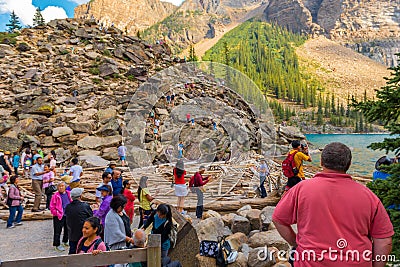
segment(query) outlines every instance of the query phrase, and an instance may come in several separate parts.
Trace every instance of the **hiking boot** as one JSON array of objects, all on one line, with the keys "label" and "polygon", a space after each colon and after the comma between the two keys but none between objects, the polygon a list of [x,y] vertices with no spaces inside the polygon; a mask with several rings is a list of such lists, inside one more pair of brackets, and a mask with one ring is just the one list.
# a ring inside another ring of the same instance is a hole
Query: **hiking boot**
[{"label": "hiking boot", "polygon": [[14,226],[20,226],[24,224],[21,222],[17,222],[19,223],[14,223]]},{"label": "hiking boot", "polygon": [[61,252],[65,251],[65,248],[63,246],[59,245],[60,246],[55,247],[55,250]]}]

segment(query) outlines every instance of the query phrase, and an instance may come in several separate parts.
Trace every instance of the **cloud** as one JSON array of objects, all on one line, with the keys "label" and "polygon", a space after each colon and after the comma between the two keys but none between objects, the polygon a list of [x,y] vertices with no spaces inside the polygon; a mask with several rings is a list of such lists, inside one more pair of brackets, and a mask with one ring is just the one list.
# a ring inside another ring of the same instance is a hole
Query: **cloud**
[{"label": "cloud", "polygon": [[32,25],[32,22],[34,14],[36,9],[32,4],[32,0],[0,0],[0,13],[2,14],[7,13],[11,13],[13,10],[19,18],[22,23],[26,25]]},{"label": "cloud", "polygon": [[48,7],[44,9],[41,13],[46,22],[48,22],[54,19],[63,19],[68,17],[65,10],[63,8],[54,6],[48,6]]},{"label": "cloud", "polygon": [[70,0],[70,1],[78,4],[79,5],[88,3],[90,0]]},{"label": "cloud", "polygon": [[[36,7],[32,4],[32,0],[0,0],[0,14],[11,13],[13,10],[19,18],[22,24],[27,25],[33,25],[33,19],[36,9]],[[42,14],[46,22],[47,22],[53,19],[60,18],[67,18],[67,15],[64,9],[60,7],[49,6],[43,10]]]},{"label": "cloud", "polygon": [[160,0],[164,2],[169,2],[177,6],[180,6],[183,1],[184,0]]}]

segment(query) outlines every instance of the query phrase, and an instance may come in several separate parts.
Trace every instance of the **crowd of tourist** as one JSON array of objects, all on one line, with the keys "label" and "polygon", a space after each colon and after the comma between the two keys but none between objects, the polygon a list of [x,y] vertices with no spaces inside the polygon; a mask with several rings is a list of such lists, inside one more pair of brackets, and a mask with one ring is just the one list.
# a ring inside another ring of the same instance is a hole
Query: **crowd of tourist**
[{"label": "crowd of tourist", "polygon": [[[9,207],[9,216],[6,228],[14,228],[22,224],[23,206],[24,197],[19,188],[19,167],[29,171],[33,190],[35,196],[32,212],[41,211],[42,192],[46,197],[45,207],[53,214],[53,246],[58,252],[69,250],[68,254],[87,253],[98,254],[103,251],[145,247],[146,241],[145,230],[151,226],[151,234],[161,234],[161,252],[163,261],[171,263],[168,254],[172,245],[171,234],[174,225],[171,206],[166,204],[153,205],[154,196],[148,186],[148,176],[142,176],[138,184],[137,194],[132,194],[130,180],[123,180],[123,171],[112,161],[101,175],[101,181],[96,190],[96,203],[91,206],[81,199],[84,189],[80,187],[80,180],[83,174],[83,169],[76,158],[72,159],[70,168],[60,175],[62,180],[56,179],[56,155],[52,153],[45,157],[42,151],[26,149],[20,157],[17,152],[11,157],[8,151],[0,154],[1,185],[8,196],[2,198]],[[392,224],[380,200],[366,187],[355,182],[347,172],[351,164],[351,150],[341,143],[332,143],[326,146],[322,152],[321,159],[322,172],[318,173],[311,179],[305,179],[303,161],[311,161],[307,146],[296,140],[291,143],[292,148],[287,157],[291,162],[293,169],[285,187],[285,193],[275,210],[272,219],[279,233],[292,247],[297,256],[305,251],[315,250],[318,256],[327,247],[335,245],[338,239],[345,237],[349,247],[358,250],[371,250],[374,255],[388,255],[391,250],[391,238],[394,233]],[[190,191],[197,195],[196,218],[203,219],[204,186],[213,179],[205,176],[206,166],[200,166],[199,170],[188,180],[183,158],[178,160],[172,172],[178,212],[186,215],[184,199]],[[271,170],[263,157],[255,169],[259,175],[260,198],[264,198],[268,195],[264,185]],[[374,179],[387,179],[382,166],[396,163],[397,159],[382,158],[377,161]],[[134,204],[136,197],[139,201],[139,224],[137,229],[133,232]],[[298,257],[294,260],[298,266],[320,266]],[[125,165],[126,149],[119,149],[121,163]],[[324,266],[333,266],[329,258],[323,256]],[[298,233],[292,229],[291,224],[297,224]],[[130,266],[145,266],[145,263],[136,263]],[[180,266],[179,262],[172,262],[172,266]],[[44,165],[44,158],[50,163]],[[335,194],[335,202],[331,199]]]}]

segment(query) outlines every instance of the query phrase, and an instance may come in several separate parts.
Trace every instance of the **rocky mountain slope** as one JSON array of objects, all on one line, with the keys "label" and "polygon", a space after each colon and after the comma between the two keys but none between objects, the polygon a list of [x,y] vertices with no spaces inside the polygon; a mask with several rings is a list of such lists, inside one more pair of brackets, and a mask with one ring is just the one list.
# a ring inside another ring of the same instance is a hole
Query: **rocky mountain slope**
[{"label": "rocky mountain slope", "polygon": [[74,18],[86,19],[93,18],[97,20],[105,27],[115,26],[126,33],[133,35],[139,30],[145,29],[162,20],[174,12],[177,7],[170,3],[157,0],[136,0],[132,1],[118,0],[93,0],[86,4],[81,5],[75,8],[74,13]]},{"label": "rocky mountain slope", "polygon": [[369,0],[365,1],[351,0],[343,0],[339,1],[327,0],[270,0],[267,8],[265,9],[264,16],[268,21],[272,21],[298,32],[309,33],[313,35],[319,35],[323,34],[334,40],[350,47],[388,66],[392,66],[397,64],[397,58],[394,54],[400,52],[400,1],[380,0],[381,1]]},{"label": "rocky mountain slope", "polygon": [[140,83],[157,70],[168,67],[172,64],[169,47],[161,45],[150,45],[134,37],[123,36],[116,28],[109,28],[107,33],[100,31],[95,21],[56,20],[43,27],[30,29],[23,29],[17,38],[16,45],[0,45],[0,95],[0,113],[2,117],[0,124],[0,142],[2,149],[14,151],[26,145],[43,147],[45,151],[56,150],[58,161],[61,163],[75,155],[85,157],[89,155],[101,156],[104,158],[90,158],[94,165],[106,165],[105,159],[116,159],[115,148],[122,139],[123,118],[124,112],[133,94]]},{"label": "rocky mountain slope", "polygon": [[149,1],[95,0],[88,4],[77,7],[75,11],[75,17],[93,17],[101,21],[106,26],[114,25],[122,30],[126,30],[131,33],[149,28],[144,34],[148,40],[154,41],[164,39],[170,42],[173,52],[179,53],[191,44],[195,44],[201,55],[214,44],[227,32],[244,21],[254,17],[261,17],[269,21],[278,23],[295,31],[309,34],[313,36],[324,35],[331,39],[355,50],[387,66],[395,66],[399,59],[394,55],[400,52],[400,0],[367,0],[363,1],[355,0],[342,0],[338,1],[328,0],[248,0],[244,1],[232,0],[187,0],[178,8],[171,5],[154,0]]},{"label": "rocky mountain slope", "polygon": [[[155,24],[143,33],[144,38],[153,42],[160,39],[164,39],[169,42],[174,52],[179,53],[191,44],[197,44],[209,40],[216,40],[226,32],[238,25],[240,23],[262,13],[265,7],[265,3],[261,0],[238,1],[234,0],[210,1],[212,0],[187,0],[171,15],[159,23]],[[212,44],[201,50],[204,52],[212,46]]]},{"label": "rocky mountain slope", "polygon": [[[177,147],[178,138],[190,140],[185,143],[188,159],[194,159],[202,155],[203,143],[210,144],[216,159],[226,159],[234,155],[230,147],[235,139],[238,147],[246,147],[248,151],[261,152],[261,149],[281,152],[286,150],[287,141],[296,136],[304,137],[290,128],[281,130],[278,137],[272,119],[268,118],[268,126],[256,118],[249,105],[236,93],[227,87],[217,89],[219,84],[210,77],[206,78],[202,72],[182,67],[167,68],[176,65],[178,61],[171,57],[171,51],[166,44],[151,45],[135,37],[126,36],[114,27],[102,32],[95,20],[67,20],[54,20],[45,26],[22,30],[14,44],[0,44],[0,113],[2,117],[0,124],[0,148],[13,151],[29,145],[33,147],[40,146],[47,152],[55,150],[60,164],[77,155],[85,166],[105,166],[109,160],[118,160],[116,148],[124,138],[128,147],[128,160],[135,166],[141,166],[143,153],[150,157],[149,164],[168,161],[166,150]],[[149,81],[153,86],[158,85],[156,92],[158,98],[138,99],[132,102],[132,96],[143,96],[137,88],[147,88]],[[147,119],[151,109],[161,121],[159,134],[161,139],[155,140],[153,132],[154,125]],[[183,127],[181,132],[181,121],[185,120],[188,111],[196,118],[196,128]],[[175,90],[175,107],[165,106],[165,90]],[[218,131],[211,130],[211,118],[219,122]],[[191,110],[195,103],[208,110]],[[188,81],[195,85],[190,91],[184,87]],[[143,105],[153,103],[149,110],[142,110]],[[169,73],[164,71],[149,79],[155,73],[168,68]],[[261,143],[262,137],[266,140],[263,148]],[[241,131],[230,134],[235,128]]]}]

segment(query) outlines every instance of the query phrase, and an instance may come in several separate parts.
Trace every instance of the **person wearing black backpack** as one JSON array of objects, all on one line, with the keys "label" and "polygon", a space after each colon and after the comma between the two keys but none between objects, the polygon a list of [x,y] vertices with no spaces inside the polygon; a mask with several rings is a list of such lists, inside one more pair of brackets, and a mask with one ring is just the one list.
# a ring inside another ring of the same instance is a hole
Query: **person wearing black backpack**
[{"label": "person wearing black backpack", "polygon": [[148,228],[151,224],[153,225],[151,233],[154,234],[161,234],[161,247],[162,245],[161,252],[162,252],[161,256],[162,258],[166,257],[171,246],[170,234],[173,226],[171,207],[165,204],[161,204],[157,207],[156,211],[151,214],[149,218],[144,225],[143,228],[144,229]]},{"label": "person wearing black backpack", "polygon": [[100,235],[103,229],[99,218],[95,217],[91,217],[86,219],[83,226],[82,230],[83,236],[78,242],[76,254],[80,254],[87,253],[92,253],[93,255],[97,255],[103,251],[107,251],[107,247],[101,238]]},{"label": "person wearing black backpack", "polygon": [[[302,145],[299,140],[294,140],[291,144],[293,149],[289,152],[287,157],[283,163],[282,166],[284,174],[288,177],[288,181],[286,187],[286,191],[305,179],[303,168],[303,161],[307,161],[311,162],[312,160],[309,154],[308,150],[308,146]],[[285,163],[286,161],[289,169],[285,169]],[[293,169],[291,174],[290,169]]]}]

